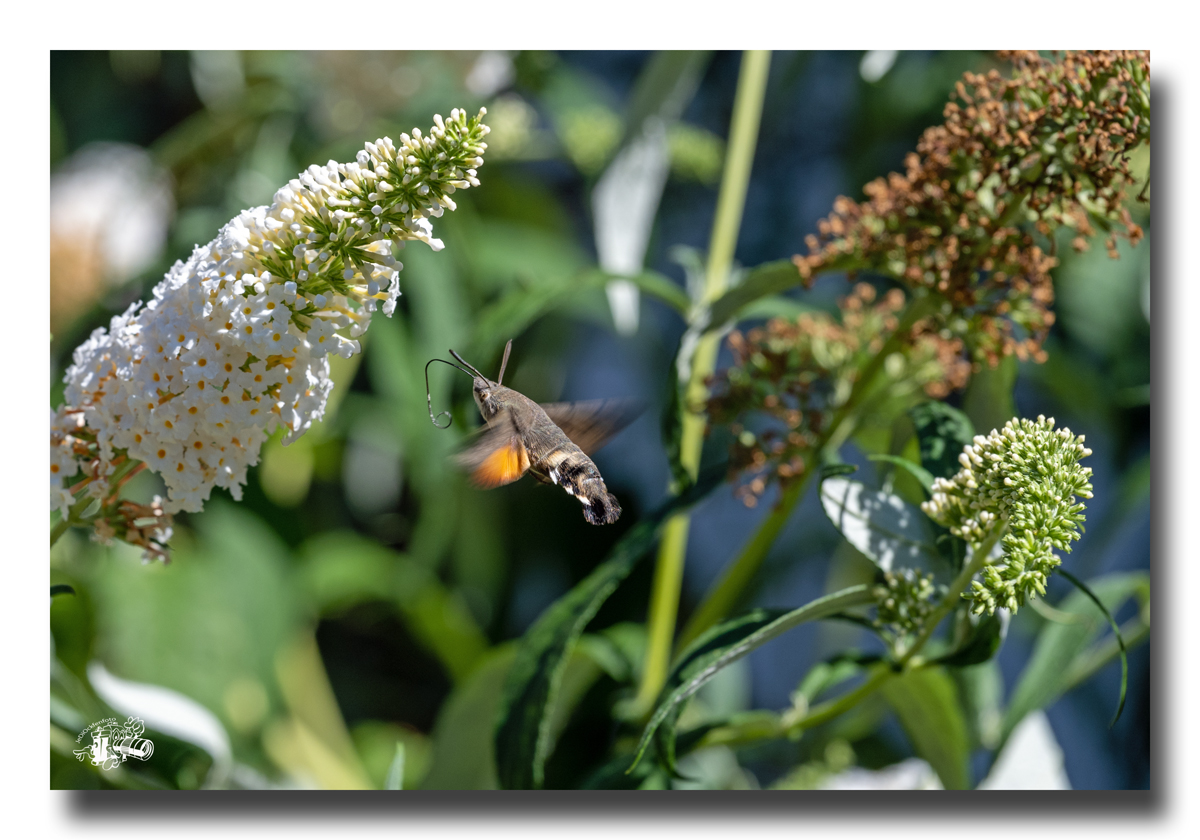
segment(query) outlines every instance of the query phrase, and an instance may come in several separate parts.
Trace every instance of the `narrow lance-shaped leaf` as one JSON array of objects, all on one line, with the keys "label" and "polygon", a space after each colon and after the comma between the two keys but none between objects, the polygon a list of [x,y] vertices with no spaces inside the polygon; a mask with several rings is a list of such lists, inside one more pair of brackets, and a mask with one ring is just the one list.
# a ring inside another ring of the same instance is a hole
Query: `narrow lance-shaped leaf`
[{"label": "narrow lance-shaped leaf", "polygon": [[692,98],[711,57],[711,52],[702,50],[662,50],[652,56],[639,76],[630,98],[624,134],[617,152],[641,132],[647,119],[677,120]]},{"label": "narrow lance-shaped leaf", "polygon": [[1057,572],[1082,592],[1098,607],[1105,617],[1114,633],[1119,646],[1121,667],[1122,671],[1118,705],[1113,718],[1109,725],[1110,729],[1120,717],[1125,705],[1128,676],[1128,668],[1126,646],[1119,627],[1111,613],[1089,587],[1073,575],[1062,568]]},{"label": "narrow lance-shaped leaf", "polygon": [[525,635],[505,683],[495,735],[497,773],[502,787],[509,789],[539,788],[543,781],[544,766],[550,750],[550,717],[566,660],[584,628],[604,602],[654,545],[659,528],[666,519],[700,501],[723,480],[726,467],[721,465],[703,473],[695,485],[634,526],[613,548],[608,559],[583,581],[548,608]]},{"label": "narrow lance-shaped leaf", "polygon": [[493,722],[499,709],[502,689],[516,655],[516,642],[506,642],[492,648],[471,675],[455,689],[443,704],[431,735],[432,752],[429,769],[421,783],[422,790],[493,790],[499,787],[495,766]]},{"label": "narrow lance-shaped leaf", "polygon": [[674,484],[681,492],[691,484],[691,476],[684,467],[681,460],[682,422],[681,408],[683,399],[682,392],[684,386],[679,379],[679,355],[682,351],[682,347],[677,350],[667,377],[667,398],[663,409],[661,425],[662,440],[671,471]]},{"label": "narrow lance-shaped leaf", "polygon": [[[790,260],[780,260],[760,265],[750,271],[741,283],[728,291],[713,303],[710,312],[709,327],[716,328],[741,316],[748,305],[763,298],[781,293],[800,286],[804,282],[794,262]],[[844,270],[854,267],[849,257],[844,264],[828,265],[825,270]]]},{"label": "narrow lance-shaped leaf", "polygon": [[660,756],[670,769],[674,763],[674,727],[683,703],[725,667],[743,657],[766,642],[803,623],[827,617],[850,607],[870,603],[873,598],[870,585],[860,584],[823,597],[793,611],[758,609],[713,627],[698,638],[681,656],[669,676],[652,717],[644,731],[632,765],[636,767],[652,738],[661,727],[663,731],[659,737]]},{"label": "narrow lance-shaped leaf", "polygon": [[[866,667],[880,661],[882,657],[877,654],[865,654],[855,651],[845,651],[814,665],[801,681],[796,691],[811,705],[819,695],[861,672]],[[826,618],[841,617],[834,615]]]},{"label": "narrow lance-shaped leaf", "polygon": [[[1039,634],[1032,653],[1011,696],[1003,721],[1001,743],[1006,740],[1024,716],[1035,709],[1044,708],[1054,702],[1068,686],[1066,681],[1078,659],[1089,655],[1088,645],[1101,633],[1105,618],[1088,595],[1078,591],[1070,595],[1054,608],[1083,619],[1068,623],[1048,622]],[[1111,614],[1132,595],[1149,591],[1149,580],[1145,572],[1109,575],[1089,582],[1089,588]]]}]

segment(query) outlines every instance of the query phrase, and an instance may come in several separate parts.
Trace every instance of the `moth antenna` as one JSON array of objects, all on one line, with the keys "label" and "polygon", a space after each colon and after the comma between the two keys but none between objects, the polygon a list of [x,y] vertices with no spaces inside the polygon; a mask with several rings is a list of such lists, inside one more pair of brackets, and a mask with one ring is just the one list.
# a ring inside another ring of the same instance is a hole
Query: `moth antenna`
[{"label": "moth antenna", "polygon": [[452,348],[449,351],[453,357],[472,371],[478,377],[487,381],[491,381],[463,358],[456,352]]},{"label": "moth antenna", "polygon": [[512,338],[507,343],[505,348],[497,382],[497,385],[501,385],[503,377],[512,346]]},{"label": "moth antenna", "polygon": [[[448,428],[452,423],[452,417],[449,411],[444,411],[439,413],[435,416],[432,410],[432,399],[428,376],[428,367],[434,362],[441,362],[450,366],[470,376],[470,372],[449,361],[435,358],[428,361],[425,367],[425,375],[427,390],[427,402],[431,421],[436,428],[443,429]],[[439,424],[437,419],[444,415],[447,417],[448,421],[444,426]]]}]

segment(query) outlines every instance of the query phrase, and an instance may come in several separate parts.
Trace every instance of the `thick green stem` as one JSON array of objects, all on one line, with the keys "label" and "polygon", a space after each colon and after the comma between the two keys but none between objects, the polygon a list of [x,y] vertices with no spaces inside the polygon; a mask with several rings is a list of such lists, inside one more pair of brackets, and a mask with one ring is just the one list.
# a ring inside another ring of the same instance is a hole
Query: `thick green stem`
[{"label": "thick green stem", "polygon": [[709,591],[686,625],[680,638],[680,646],[685,646],[726,616],[736,605],[759,570],[770,548],[801,498],[815,470],[815,461],[822,452],[837,450],[853,432],[858,407],[889,355],[900,348],[912,326],[933,311],[937,299],[927,294],[914,296],[896,329],[878,352],[863,369],[846,401],[837,411],[827,427],[827,431],[814,447],[805,462],[805,470],[801,478],[790,483],[783,492],[779,500],[734,562],[730,564]]},{"label": "thick green stem", "polygon": [[[695,311],[703,311],[726,291],[741,222],[760,121],[769,66],[770,51],[746,51],[743,56],[732,117],[729,143],[712,232],[703,291]],[[648,644],[645,664],[635,706],[640,713],[648,713],[666,678],[676,623],[690,518],[680,514],[667,522],[661,542],[648,615]],[[706,380],[714,368],[721,336],[714,331],[702,335],[692,356],[688,382],[681,403],[680,463],[693,479],[697,477],[706,419],[690,409],[707,401]]]}]

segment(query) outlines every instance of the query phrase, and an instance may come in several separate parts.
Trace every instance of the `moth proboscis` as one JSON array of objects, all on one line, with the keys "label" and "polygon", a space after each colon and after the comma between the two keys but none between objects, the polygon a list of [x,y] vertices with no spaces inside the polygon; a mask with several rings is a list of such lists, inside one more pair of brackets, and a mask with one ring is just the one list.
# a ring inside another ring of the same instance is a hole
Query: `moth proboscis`
[{"label": "moth proboscis", "polygon": [[443,362],[473,377],[473,396],[485,423],[473,441],[454,457],[457,463],[468,471],[475,486],[488,489],[511,483],[528,472],[543,483],[558,486],[582,503],[584,518],[593,525],[610,524],[618,520],[622,510],[615,496],[609,492],[599,471],[589,456],[637,416],[643,408],[638,401],[629,399],[594,400],[565,403],[539,404],[501,383],[512,346],[511,339],[506,345],[498,377],[492,382],[451,348],[450,353],[463,367],[442,359],[431,359],[426,366],[427,397],[431,420],[441,428],[432,410],[432,400],[428,385],[428,366],[435,361]]}]

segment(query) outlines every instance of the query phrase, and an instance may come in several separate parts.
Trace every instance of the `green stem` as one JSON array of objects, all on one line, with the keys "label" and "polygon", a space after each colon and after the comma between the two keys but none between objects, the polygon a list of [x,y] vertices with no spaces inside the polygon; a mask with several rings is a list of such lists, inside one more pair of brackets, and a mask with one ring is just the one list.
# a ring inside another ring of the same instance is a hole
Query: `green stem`
[{"label": "green stem", "polygon": [[887,680],[896,675],[895,671],[887,665],[877,665],[861,685],[845,694],[818,705],[798,720],[787,724],[785,728],[785,734],[791,735],[824,723],[848,711],[875,691]]},{"label": "green stem", "polygon": [[954,608],[974,577],[984,566],[990,553],[1004,530],[1004,526],[996,528],[986,537],[973,554],[970,561],[950,585],[948,593],[930,615],[921,632],[913,643],[898,660],[899,665],[906,666],[930,639],[943,618]]},{"label": "green stem", "polygon": [[714,729],[707,733],[697,745],[697,749],[717,745],[736,747],[787,737],[795,738],[802,732],[831,720],[849,710],[876,691],[884,682],[896,675],[895,671],[887,665],[879,665],[870,671],[864,682],[844,695],[819,704],[796,719],[794,711],[777,714],[749,714],[743,719]]},{"label": "green stem", "polygon": [[805,470],[801,477],[787,485],[779,500],[739,555],[711,588],[684,628],[680,638],[680,646],[685,646],[722,619],[735,607],[747,587],[758,572],[770,548],[801,498],[815,470],[815,459],[822,453],[837,450],[853,432],[858,407],[889,355],[899,349],[912,326],[934,310],[936,298],[925,294],[914,296],[897,328],[879,351],[863,369],[846,401],[835,413],[824,434],[805,461]]},{"label": "green stem", "polygon": [[71,506],[66,517],[62,517],[52,528],[50,536],[50,545],[52,548],[65,532],[72,526],[80,523],[80,517],[83,511],[96,500],[86,495],[86,490],[84,497]]},{"label": "green stem", "polygon": [[1004,531],[1002,527],[994,530],[973,554],[971,559],[951,585],[949,591],[931,615],[923,631],[895,665],[883,663],[873,666],[863,683],[845,694],[815,706],[797,719],[790,720],[788,711],[774,718],[774,724],[756,717],[745,722],[718,728],[707,734],[698,746],[709,746],[718,743],[733,746],[739,746],[782,737],[796,737],[804,730],[820,725],[848,711],[873,693],[885,682],[906,670],[915,670],[926,666],[916,655],[928,641],[942,620],[954,607],[974,576],[983,567],[993,547]]},{"label": "green stem", "polygon": [[[738,236],[756,144],[769,67],[770,51],[746,51],[743,55],[731,122],[730,138],[710,242],[704,289],[695,311],[702,312],[726,291]],[[635,706],[640,713],[648,713],[666,678],[677,617],[690,518],[681,514],[668,521],[661,541],[649,608],[647,654]],[[708,332],[701,337],[692,356],[689,378],[681,405],[680,463],[693,480],[697,477],[706,421],[704,415],[689,409],[704,404],[708,395],[705,381],[714,369],[720,340],[718,332]]]},{"label": "green stem", "polygon": [[[53,547],[60,538],[71,526],[83,524],[81,517],[85,510],[97,501],[89,494],[86,486],[78,491],[77,501],[69,508],[68,515],[59,519],[52,528],[50,536],[50,546]],[[109,486],[114,489],[118,488],[120,481],[143,462],[132,459],[128,459],[116,467],[112,475],[108,477]]]}]

